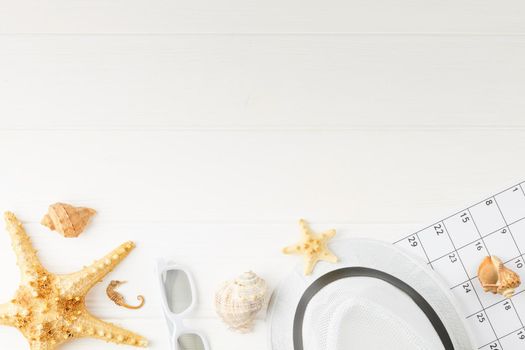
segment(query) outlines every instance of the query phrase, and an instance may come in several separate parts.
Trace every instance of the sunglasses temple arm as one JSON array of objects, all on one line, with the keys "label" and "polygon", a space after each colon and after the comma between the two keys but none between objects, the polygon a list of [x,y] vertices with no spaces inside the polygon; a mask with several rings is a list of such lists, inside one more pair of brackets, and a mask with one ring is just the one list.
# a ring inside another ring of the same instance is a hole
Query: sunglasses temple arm
[{"label": "sunglasses temple arm", "polygon": [[178,347],[178,336],[176,331],[175,330],[171,336],[171,350],[179,350]]}]

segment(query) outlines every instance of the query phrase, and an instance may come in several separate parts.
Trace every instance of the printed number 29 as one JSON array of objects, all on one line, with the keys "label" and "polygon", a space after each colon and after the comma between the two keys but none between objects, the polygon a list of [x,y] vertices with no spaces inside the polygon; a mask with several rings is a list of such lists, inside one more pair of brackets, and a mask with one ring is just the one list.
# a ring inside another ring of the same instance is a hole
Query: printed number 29
[{"label": "printed number 29", "polygon": [[409,244],[413,247],[415,247],[419,244],[418,243],[415,236],[412,236],[408,238],[408,240]]}]

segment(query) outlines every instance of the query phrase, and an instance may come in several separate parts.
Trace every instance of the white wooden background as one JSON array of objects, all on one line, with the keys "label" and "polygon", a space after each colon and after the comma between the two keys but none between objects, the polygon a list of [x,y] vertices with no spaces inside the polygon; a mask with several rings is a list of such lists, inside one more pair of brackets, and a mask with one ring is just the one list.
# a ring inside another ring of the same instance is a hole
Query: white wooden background
[{"label": "white wooden background", "polygon": [[[67,0],[0,0],[0,210],[12,210],[24,220],[45,264],[54,272],[68,272],[78,269],[125,240],[137,241],[137,249],[109,278],[130,280],[121,290],[129,299],[138,293],[146,294],[147,306],[138,312],[119,309],[106,298],[102,284],[89,295],[89,307],[97,315],[142,333],[151,340],[151,350],[168,349],[167,332],[160,312],[153,264],[155,257],[169,257],[191,267],[198,283],[200,302],[189,324],[206,332],[213,349],[266,349],[266,330],[262,314],[252,334],[242,335],[229,332],[213,313],[213,293],[218,283],[251,268],[269,281],[271,288],[300,260],[281,255],[280,248],[299,238],[298,218],[306,217],[319,229],[337,228],[339,237],[365,236],[391,241],[485,196],[525,179],[525,5],[522,0],[356,1],[236,0],[223,1]],[[77,240],[66,240],[37,224],[49,204],[58,200],[94,207],[99,212],[89,230]],[[18,273],[6,233],[0,235],[0,301],[9,299],[17,287]],[[0,349],[27,349],[24,339],[14,329],[0,328]],[[115,349],[114,345],[84,339],[63,347],[67,349]]]}]

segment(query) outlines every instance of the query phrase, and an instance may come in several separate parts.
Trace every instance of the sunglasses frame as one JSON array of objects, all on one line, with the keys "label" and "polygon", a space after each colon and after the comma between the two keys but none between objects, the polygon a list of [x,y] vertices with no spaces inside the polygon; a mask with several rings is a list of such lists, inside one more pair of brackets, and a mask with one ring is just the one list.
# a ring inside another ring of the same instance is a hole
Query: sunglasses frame
[{"label": "sunglasses frame", "polygon": [[[195,307],[197,300],[197,295],[194,281],[192,275],[184,266],[171,262],[167,262],[162,259],[158,259],[156,267],[159,278],[159,287],[161,294],[161,303],[170,334],[170,349],[175,350],[181,350],[178,343],[178,340],[181,335],[188,334],[193,334],[200,337],[204,347],[203,350],[210,350],[210,348],[206,338],[201,332],[187,328],[184,323],[184,320],[187,316]],[[165,276],[168,271],[175,271],[182,271],[186,276],[188,280],[191,292],[192,299],[190,305],[185,310],[178,314],[172,312],[169,306],[165,288]]]}]

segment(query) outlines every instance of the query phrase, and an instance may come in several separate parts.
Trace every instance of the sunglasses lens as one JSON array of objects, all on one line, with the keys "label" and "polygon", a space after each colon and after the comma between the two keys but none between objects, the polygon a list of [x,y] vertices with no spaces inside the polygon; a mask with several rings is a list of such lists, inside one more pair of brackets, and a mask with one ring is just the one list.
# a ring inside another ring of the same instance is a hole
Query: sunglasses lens
[{"label": "sunglasses lens", "polygon": [[188,309],[192,302],[193,298],[189,278],[185,272],[180,270],[168,270],[166,273],[164,283],[164,287],[168,305],[171,312],[175,314],[179,314]]},{"label": "sunglasses lens", "polygon": [[199,336],[195,334],[184,334],[180,336],[179,335],[178,341],[179,349],[182,350],[205,350],[204,344],[202,338]]}]

